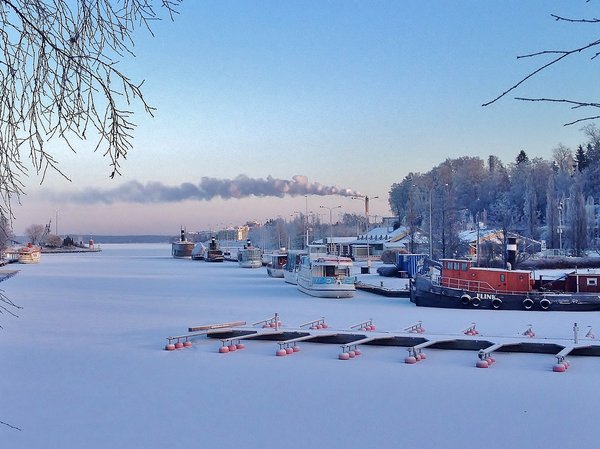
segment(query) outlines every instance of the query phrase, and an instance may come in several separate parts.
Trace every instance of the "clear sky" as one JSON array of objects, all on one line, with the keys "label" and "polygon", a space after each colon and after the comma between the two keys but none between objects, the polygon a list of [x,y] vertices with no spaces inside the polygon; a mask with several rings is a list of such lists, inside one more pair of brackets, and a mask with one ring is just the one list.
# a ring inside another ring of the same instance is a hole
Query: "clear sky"
[{"label": "clear sky", "polygon": [[[72,183],[51,172],[42,185],[33,172],[26,181],[27,194],[14,209],[17,235],[32,223],[51,223],[62,234],[127,234],[160,233],[176,234],[182,224],[189,230],[213,228],[275,217],[289,218],[296,211],[315,211],[327,222],[330,214],[319,206],[340,206],[343,212],[364,212],[364,202],[340,195],[315,195],[313,183],[379,197],[371,202],[371,215],[390,216],[387,197],[390,186],[412,171],[423,172],[451,157],[496,155],[509,164],[522,148],[532,157],[550,158],[552,150],[559,142],[574,148],[585,139],[579,126],[563,127],[564,123],[581,116],[581,111],[572,111],[560,105],[525,103],[506,98],[487,108],[480,107],[543,61],[515,59],[517,55],[578,45],[595,38],[593,25],[559,23],[550,18],[551,13],[577,17],[598,15],[593,3],[532,1],[406,1],[199,1],[185,0],[174,23],[167,20],[154,24],[155,37],[139,31],[133,57],[124,57],[120,66],[134,81],[144,81],[146,99],[158,109],[154,118],[137,113],[134,148],[122,165],[122,176],[110,181],[108,162],[91,150],[89,143],[81,143],[75,156],[55,142],[56,156]],[[598,98],[597,66],[587,56],[579,56],[538,76],[514,93],[525,96],[552,96],[592,100]],[[226,199],[208,193],[206,177],[227,192],[228,180],[240,180],[270,195],[268,177],[291,182],[296,175],[312,194],[305,198],[300,187],[294,196],[254,196]]]}]

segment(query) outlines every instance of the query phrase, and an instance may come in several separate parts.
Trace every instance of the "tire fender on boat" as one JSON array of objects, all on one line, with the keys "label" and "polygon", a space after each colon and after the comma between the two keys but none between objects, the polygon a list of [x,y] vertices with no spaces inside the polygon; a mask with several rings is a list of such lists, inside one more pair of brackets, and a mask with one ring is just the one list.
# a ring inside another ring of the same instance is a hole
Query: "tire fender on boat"
[{"label": "tire fender on boat", "polygon": [[492,307],[495,309],[499,309],[502,305],[502,300],[498,298],[494,298],[492,301]]},{"label": "tire fender on boat", "polygon": [[523,306],[526,310],[530,310],[533,307],[534,303],[530,298],[526,298],[523,302]]},{"label": "tire fender on boat", "polygon": [[474,307],[478,307],[480,305],[481,301],[481,299],[480,298],[476,296],[471,299],[471,303],[473,306]]},{"label": "tire fender on boat", "polygon": [[463,294],[461,297],[461,300],[462,304],[467,305],[471,301],[471,297],[467,294]]},{"label": "tire fender on boat", "polygon": [[548,310],[549,306],[550,308],[551,302],[547,298],[543,298],[540,302],[540,307],[544,310]]}]

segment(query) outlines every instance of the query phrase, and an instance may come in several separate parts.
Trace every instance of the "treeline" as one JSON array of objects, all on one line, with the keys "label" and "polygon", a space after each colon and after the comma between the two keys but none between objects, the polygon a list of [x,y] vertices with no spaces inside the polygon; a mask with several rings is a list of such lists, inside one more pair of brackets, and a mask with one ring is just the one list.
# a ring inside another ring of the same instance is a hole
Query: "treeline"
[{"label": "treeline", "polygon": [[418,228],[427,234],[431,231],[434,257],[450,257],[459,251],[458,232],[467,229],[475,229],[477,222],[506,232],[515,232],[537,241],[545,240],[547,248],[560,248],[578,256],[591,249],[598,249],[598,204],[600,197],[600,129],[593,124],[582,128],[586,139],[574,150],[561,144],[552,150],[551,160],[536,158],[530,159],[524,150],[520,151],[513,162],[506,165],[493,154],[485,161],[478,157],[464,157],[446,160],[426,173],[410,173],[401,182],[392,184],[389,194],[390,209],[403,223],[414,231]]}]

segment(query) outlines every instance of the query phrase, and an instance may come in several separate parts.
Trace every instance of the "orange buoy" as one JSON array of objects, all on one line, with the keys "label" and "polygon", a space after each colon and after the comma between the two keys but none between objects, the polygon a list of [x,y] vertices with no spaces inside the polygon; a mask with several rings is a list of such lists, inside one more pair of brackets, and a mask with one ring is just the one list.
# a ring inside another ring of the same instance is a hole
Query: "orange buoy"
[{"label": "orange buoy", "polygon": [[288,353],[288,355],[293,353],[293,351],[294,353],[293,348],[289,347],[285,349],[286,353],[287,355]]},{"label": "orange buoy", "polygon": [[553,366],[553,371],[556,372],[565,372],[567,368],[566,367],[563,363],[558,363]]},{"label": "orange buoy", "polygon": [[229,353],[229,347],[227,346],[221,346],[219,349],[219,353]]},{"label": "orange buoy", "polygon": [[240,343],[236,344],[236,346],[237,350],[241,350],[245,348],[245,345],[243,343]]},{"label": "orange buoy", "polygon": [[176,349],[174,344],[170,343],[165,346],[165,350],[170,351],[174,350]]},{"label": "orange buoy", "polygon": [[178,342],[175,344],[175,348],[178,349],[180,349],[184,347],[183,343],[182,342]]},{"label": "orange buoy", "polygon": [[287,353],[285,349],[280,349],[276,351],[276,356],[283,356],[287,355]]},{"label": "orange buoy", "polygon": [[350,358],[350,356],[348,352],[343,352],[338,355],[339,360],[349,360]]},{"label": "orange buoy", "polygon": [[186,348],[192,347],[192,342],[188,340],[188,341],[183,342],[183,347]]},{"label": "orange buoy", "polygon": [[488,368],[489,366],[488,362],[485,360],[478,360],[476,364],[476,367],[479,368]]},{"label": "orange buoy", "polygon": [[404,360],[406,364],[414,364],[418,361],[417,360],[415,356],[409,356],[404,359]]}]

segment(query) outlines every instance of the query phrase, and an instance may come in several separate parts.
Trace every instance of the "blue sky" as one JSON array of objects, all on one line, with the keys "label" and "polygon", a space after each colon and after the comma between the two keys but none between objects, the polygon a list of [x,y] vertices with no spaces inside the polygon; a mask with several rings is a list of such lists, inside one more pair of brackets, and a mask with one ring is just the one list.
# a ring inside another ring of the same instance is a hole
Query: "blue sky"
[{"label": "blue sky", "polygon": [[[348,188],[379,199],[371,201],[372,215],[389,215],[387,196],[390,186],[412,171],[426,171],[449,157],[497,155],[508,164],[522,148],[532,157],[550,158],[553,147],[561,143],[574,148],[585,139],[578,126],[561,126],[581,114],[558,105],[524,103],[512,100],[512,95],[487,108],[480,107],[542,61],[515,59],[519,54],[578,45],[595,38],[593,26],[559,23],[550,18],[550,12],[571,16],[594,16],[593,4],[583,2],[511,1],[185,1],[175,22],[164,20],[154,26],[155,38],[142,31],[136,34],[135,58],[122,58],[121,67],[133,80],[144,81],[146,99],[157,109],[154,119],[144,115],[137,105],[134,149],[122,166],[122,177],[109,181],[107,162],[82,142],[75,156],[54,143],[61,166],[72,178],[71,184],[55,174],[48,175],[43,185],[33,173],[27,180],[27,195],[15,209],[17,234],[32,223],[44,223],[59,216],[59,233],[176,233],[181,224],[192,230],[277,217],[287,218],[297,210],[324,211],[318,207],[341,205],[344,212],[362,212],[363,203],[338,195],[198,200],[144,203],[128,201],[79,203],[58,194],[75,193],[87,188],[109,191],[129,182],[158,182],[168,186],[199,182],[204,177],[231,180],[242,174],[252,179],[276,178],[290,181],[296,174],[323,185]],[[520,95],[597,99],[596,64],[586,56],[579,56],[542,74],[514,93]]]}]

